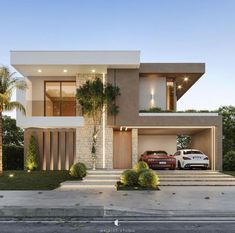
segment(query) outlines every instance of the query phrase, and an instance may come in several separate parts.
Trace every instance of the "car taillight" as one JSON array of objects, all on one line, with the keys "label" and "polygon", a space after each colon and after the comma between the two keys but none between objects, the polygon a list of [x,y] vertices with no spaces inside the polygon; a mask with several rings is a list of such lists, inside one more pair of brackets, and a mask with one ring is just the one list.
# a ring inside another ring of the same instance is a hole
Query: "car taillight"
[{"label": "car taillight", "polygon": [[208,157],[205,157],[204,160],[208,160]]},{"label": "car taillight", "polygon": [[156,160],[154,159],[150,158],[152,159],[147,159],[148,162],[152,162]]},{"label": "car taillight", "polygon": [[186,160],[191,160],[191,158],[183,156],[183,159]]}]

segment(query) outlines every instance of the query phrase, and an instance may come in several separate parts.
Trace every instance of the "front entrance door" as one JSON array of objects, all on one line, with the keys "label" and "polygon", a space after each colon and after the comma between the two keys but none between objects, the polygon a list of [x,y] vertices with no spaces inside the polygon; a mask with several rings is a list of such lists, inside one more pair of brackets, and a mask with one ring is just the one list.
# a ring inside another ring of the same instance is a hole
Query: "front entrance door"
[{"label": "front entrance door", "polygon": [[132,166],[132,149],[131,131],[113,131],[113,168],[116,169],[124,169],[131,168]]}]

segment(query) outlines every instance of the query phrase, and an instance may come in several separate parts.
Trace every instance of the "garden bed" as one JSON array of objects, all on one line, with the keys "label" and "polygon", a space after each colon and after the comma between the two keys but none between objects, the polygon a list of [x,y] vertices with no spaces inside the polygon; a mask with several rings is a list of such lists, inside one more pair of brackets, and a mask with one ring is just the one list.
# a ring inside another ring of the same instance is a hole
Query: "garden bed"
[{"label": "garden bed", "polygon": [[154,188],[150,188],[138,186],[127,186],[123,184],[122,184],[119,180],[116,184],[117,191],[127,191],[125,190],[134,191],[147,190],[154,191],[158,191],[160,190],[159,187]]}]

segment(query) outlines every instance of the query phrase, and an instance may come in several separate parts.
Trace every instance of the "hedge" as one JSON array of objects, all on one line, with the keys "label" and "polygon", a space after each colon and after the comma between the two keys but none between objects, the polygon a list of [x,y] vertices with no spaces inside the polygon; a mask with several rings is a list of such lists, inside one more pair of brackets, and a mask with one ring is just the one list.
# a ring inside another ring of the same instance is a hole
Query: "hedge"
[{"label": "hedge", "polygon": [[3,170],[24,170],[24,149],[22,146],[10,145],[3,145]]}]

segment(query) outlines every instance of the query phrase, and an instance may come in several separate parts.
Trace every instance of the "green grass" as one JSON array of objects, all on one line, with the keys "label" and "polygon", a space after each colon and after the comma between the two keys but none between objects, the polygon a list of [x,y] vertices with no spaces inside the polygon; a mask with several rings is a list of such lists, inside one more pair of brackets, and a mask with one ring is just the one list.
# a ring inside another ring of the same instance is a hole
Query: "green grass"
[{"label": "green grass", "polygon": [[[58,187],[59,187],[60,183],[69,180],[76,180],[69,175],[69,171],[33,171],[29,173],[26,171],[4,171],[3,176],[0,176],[0,190],[52,190]],[[15,175],[12,177],[8,176],[11,174]]]},{"label": "green grass", "polygon": [[234,176],[235,178],[235,171],[223,171],[223,173]]}]

